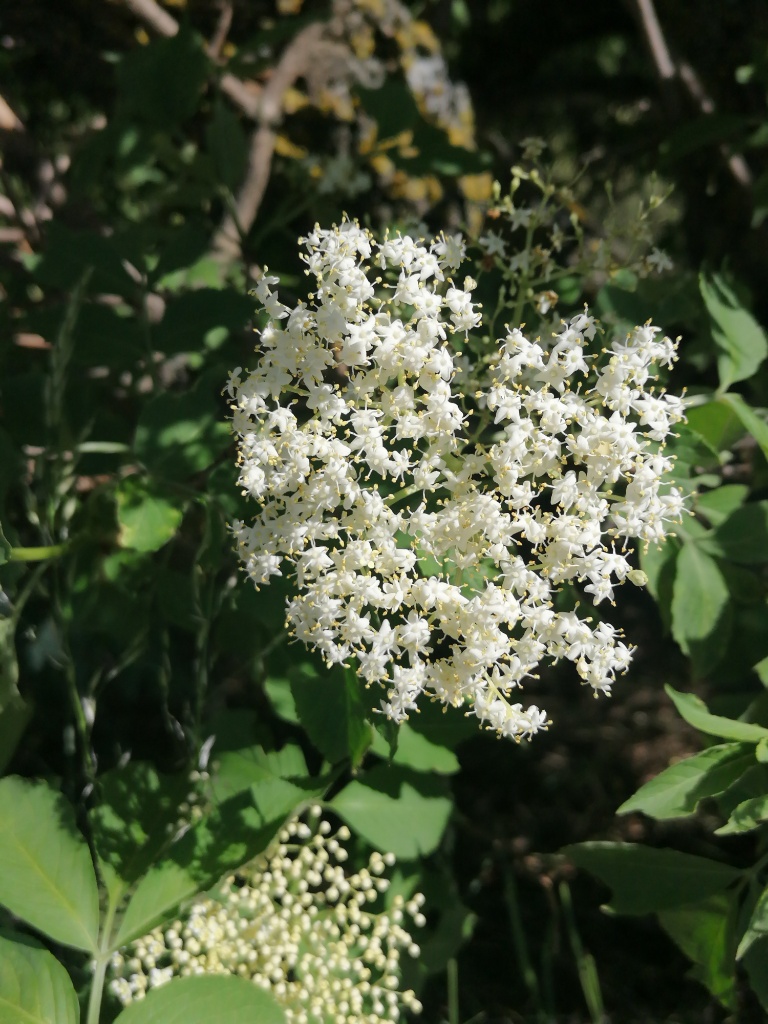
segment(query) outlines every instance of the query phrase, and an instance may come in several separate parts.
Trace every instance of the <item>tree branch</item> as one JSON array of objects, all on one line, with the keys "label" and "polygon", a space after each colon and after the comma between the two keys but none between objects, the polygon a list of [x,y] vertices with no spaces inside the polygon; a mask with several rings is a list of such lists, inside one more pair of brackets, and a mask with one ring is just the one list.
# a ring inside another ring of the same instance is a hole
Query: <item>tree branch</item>
[{"label": "tree branch", "polygon": [[[659,79],[662,91],[671,110],[675,115],[679,115],[679,90],[681,86],[700,113],[706,116],[715,113],[716,107],[713,99],[707,92],[695,69],[687,61],[673,58],[655,9],[654,0],[629,0],[632,11],[640,27]],[[750,190],[753,183],[753,174],[743,154],[732,151],[727,145],[721,144],[719,148],[728,169],[736,183],[746,190]]]},{"label": "tree branch", "polygon": [[[258,126],[251,139],[246,175],[236,197],[233,211],[225,215],[213,239],[212,246],[214,253],[229,261],[237,258],[241,252],[241,241],[254,223],[269,180],[276,139],[275,127],[283,116],[283,99],[287,90],[310,69],[323,40],[324,25],[316,21],[299,32],[287,47],[265,86],[253,91],[233,75],[226,73],[220,79],[220,88],[245,115],[258,122]],[[155,31],[166,37],[174,36],[179,30],[178,22],[153,0],[122,0],[125,5]],[[221,33],[217,32],[215,41],[206,49],[213,60],[218,56],[216,40]]]}]

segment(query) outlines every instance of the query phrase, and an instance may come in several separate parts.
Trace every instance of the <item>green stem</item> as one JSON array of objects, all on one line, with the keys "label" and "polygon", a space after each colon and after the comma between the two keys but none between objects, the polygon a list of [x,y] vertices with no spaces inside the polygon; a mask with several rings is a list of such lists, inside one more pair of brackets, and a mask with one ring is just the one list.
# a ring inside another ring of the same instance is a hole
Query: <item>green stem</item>
[{"label": "green stem", "polygon": [[59,544],[36,547],[15,547],[10,550],[9,561],[26,562],[33,562],[46,560],[59,557],[65,554],[70,550],[72,546],[71,542],[64,542]]},{"label": "green stem", "polygon": [[459,1011],[459,997],[458,966],[456,958],[454,957],[448,961],[447,968],[447,984],[448,1024],[460,1024]]},{"label": "green stem", "polygon": [[119,900],[110,896],[107,901],[107,906],[100,937],[98,953],[94,956],[94,972],[89,995],[86,1024],[99,1024],[106,972],[113,951],[112,944],[112,933],[116,910]]}]

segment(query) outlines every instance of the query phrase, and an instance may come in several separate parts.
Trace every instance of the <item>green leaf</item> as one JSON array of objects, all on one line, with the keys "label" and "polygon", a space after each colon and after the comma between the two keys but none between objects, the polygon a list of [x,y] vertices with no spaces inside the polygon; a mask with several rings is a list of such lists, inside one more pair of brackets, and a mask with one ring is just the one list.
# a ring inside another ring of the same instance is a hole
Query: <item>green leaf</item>
[{"label": "green leaf", "polygon": [[720,402],[727,404],[739,418],[743,427],[756,441],[768,460],[768,425],[747,403],[739,394],[728,393],[720,396]]},{"label": "green leaf", "polygon": [[206,142],[213,159],[218,179],[233,193],[241,181],[245,172],[247,157],[248,143],[239,118],[217,97],[214,107],[212,118],[206,128]]},{"label": "green leaf", "polygon": [[217,767],[212,778],[212,791],[217,802],[221,802],[259,782],[268,779],[298,779],[307,777],[306,762],[300,748],[295,745],[288,745],[279,752],[267,753],[258,745],[214,754]]},{"label": "green leaf", "polygon": [[660,615],[666,630],[671,629],[671,610],[677,558],[681,545],[676,538],[668,537],[662,545],[652,545],[640,550],[640,567],[646,574],[648,580],[647,587],[657,603]]},{"label": "green leaf", "polygon": [[192,785],[186,772],[163,776],[146,762],[133,761],[99,776],[97,787],[99,802],[89,815],[91,830],[103,877],[110,892],[119,894],[143,875],[171,842],[180,807]]},{"label": "green leaf", "polygon": [[712,526],[718,527],[734,512],[743,504],[749,493],[749,489],[746,485],[733,484],[729,485],[721,485],[710,491],[697,494],[695,498],[696,511],[704,515]]},{"label": "green leaf", "polygon": [[[453,774],[459,771],[460,765],[455,755],[445,747],[434,743],[426,736],[414,730],[406,721],[398,726],[398,741],[397,748],[391,759],[393,764],[406,766],[418,771],[442,774]],[[390,761],[390,746],[386,739],[379,732],[375,732],[371,749],[377,755]]]},{"label": "green leaf", "polygon": [[708,551],[736,562],[752,566],[768,561],[768,501],[755,501],[735,510],[714,530],[705,543]]},{"label": "green leaf", "polygon": [[274,838],[288,816],[313,795],[312,791],[279,779],[269,777],[227,801],[188,830],[142,878],[128,904],[114,944],[119,947],[143,935],[172,915],[181,902],[213,886],[224,874],[242,865],[264,850]]},{"label": "green leaf", "polygon": [[693,694],[679,692],[666,684],[665,691],[672,700],[681,716],[692,726],[702,732],[722,738],[745,743],[756,743],[768,736],[768,729],[752,723],[743,722],[711,714],[702,700]]},{"label": "green leaf", "polygon": [[768,886],[762,892],[755,905],[747,927],[739,943],[736,954],[736,959],[741,959],[754,943],[759,940],[768,938]]},{"label": "green leaf", "polygon": [[4,565],[10,560],[12,551],[12,546],[4,534],[1,522],[0,524],[0,565]]},{"label": "green leaf", "polygon": [[18,662],[15,643],[16,619],[12,617],[2,617],[0,621],[0,773],[4,770],[14,753],[32,715],[32,709],[23,699],[18,689]]},{"label": "green leaf", "polygon": [[364,687],[354,672],[337,668],[328,672],[318,672],[308,661],[289,671],[292,693],[298,718],[312,742],[332,765],[349,758],[354,766],[359,765],[371,742],[372,730],[368,721]]},{"label": "green leaf", "polygon": [[274,676],[270,676],[263,683],[264,689],[276,714],[285,721],[298,725],[300,722],[294,698],[291,689],[290,681],[286,678]]},{"label": "green leaf", "polygon": [[641,812],[657,819],[673,818],[692,814],[701,799],[721,793],[737,779],[754,763],[754,750],[739,743],[727,743],[714,746],[672,765],[646,784],[619,807],[617,814]]},{"label": "green leaf", "polygon": [[27,936],[0,934],[0,1024],[78,1024],[80,1014],[78,1000],[68,973],[50,952]]},{"label": "green leaf", "polygon": [[130,1005],[116,1018],[114,1024],[285,1024],[285,1013],[272,996],[246,979],[230,975],[201,975],[187,978],[177,978],[166,984],[150,990],[145,998]]},{"label": "green leaf", "polygon": [[168,304],[162,320],[153,331],[153,345],[165,353],[188,352],[197,352],[203,349],[207,338],[220,327],[226,335],[243,331],[253,315],[253,301],[237,291],[223,289],[201,288],[173,298]]},{"label": "green leaf", "polygon": [[120,482],[116,492],[117,516],[120,529],[118,539],[122,547],[144,552],[155,551],[162,547],[175,535],[183,516],[183,508],[177,498],[172,499],[168,492],[154,481],[128,477]]},{"label": "green leaf", "polygon": [[745,833],[757,828],[768,819],[768,794],[746,800],[738,804],[733,810],[726,824],[715,830],[717,835],[728,835]]},{"label": "green leaf", "polygon": [[366,772],[363,781],[352,781],[331,802],[332,809],[342,817],[353,830],[382,852],[393,852],[397,858],[405,860],[414,859],[432,853],[438,846],[450,816],[452,805],[445,782],[437,777],[419,774],[404,768],[379,765]]},{"label": "green leaf", "polygon": [[223,421],[223,411],[217,392],[218,380],[204,374],[192,389],[180,394],[162,392],[147,403],[139,416],[135,438],[135,455],[160,479],[183,480],[210,467],[222,451],[231,443],[230,427]]},{"label": "green leaf", "polygon": [[697,672],[705,674],[714,669],[725,651],[732,621],[728,587],[716,561],[694,543],[686,542],[678,555],[671,608],[672,634],[682,649],[691,659]]},{"label": "green leaf", "polygon": [[154,127],[171,128],[188,118],[197,110],[200,93],[206,77],[208,65],[201,40],[182,24],[177,34],[169,38],[154,39],[146,45],[132,48],[123,58],[117,70],[118,98],[116,117],[121,120],[147,124]]},{"label": "green leaf", "polygon": [[628,843],[604,842],[588,842],[565,847],[563,851],[573,863],[596,876],[612,889],[613,897],[609,908],[617,913],[637,915],[657,912],[699,902],[723,890],[739,878],[742,874],[738,869],[704,858],[667,849],[659,849]]},{"label": "green leaf", "polygon": [[768,939],[763,938],[757,940],[752,943],[742,959],[742,964],[746,972],[750,985],[764,1010],[768,1011]]},{"label": "green leaf", "polygon": [[719,893],[699,904],[660,912],[659,923],[695,966],[689,975],[704,985],[721,1004],[729,1008],[733,1007],[735,988],[735,976],[731,936],[731,919],[734,909],[734,900],[727,894]]},{"label": "green leaf", "polygon": [[721,274],[713,274],[710,279],[700,274],[700,290],[710,317],[712,336],[719,350],[718,365],[721,388],[724,392],[734,383],[752,377],[768,354],[768,340],[763,330],[748,310],[743,307],[733,289]]},{"label": "green leaf", "polygon": [[11,912],[60,943],[91,952],[97,949],[99,922],[98,887],[88,847],[75,825],[72,809],[66,800],[43,783],[32,783],[10,775],[0,782],[0,900]]}]

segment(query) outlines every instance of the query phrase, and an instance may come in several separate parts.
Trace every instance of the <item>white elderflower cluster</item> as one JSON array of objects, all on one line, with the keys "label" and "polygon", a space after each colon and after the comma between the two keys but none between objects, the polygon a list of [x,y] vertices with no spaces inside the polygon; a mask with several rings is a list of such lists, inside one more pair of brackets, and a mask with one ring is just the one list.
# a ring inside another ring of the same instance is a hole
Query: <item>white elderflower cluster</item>
[{"label": "white elderflower cluster", "polygon": [[289,309],[272,289],[278,279],[264,275],[256,292],[270,319],[261,332],[258,367],[250,372],[235,371],[228,382],[241,461],[240,484],[260,506],[254,522],[233,524],[243,566],[257,587],[287,571],[295,581],[295,595],[287,604],[287,624],[297,638],[320,652],[328,664],[356,661],[362,681],[387,688],[383,709],[396,722],[405,719],[423,694],[474,714],[499,734],[520,740],[548,726],[546,712],[515,701],[516,691],[543,663],[569,659],[594,693],[608,692],[616,675],[626,670],[632,654],[614,626],[553,605],[560,586],[571,582],[595,604],[612,597],[617,583],[645,581],[626,556],[626,540],[660,541],[683,507],[680,493],[662,482],[672,463],[662,444],[683,416],[682,401],[654,386],[657,365],[672,365],[676,346],[647,323],[590,356],[597,325],[585,309],[549,337],[528,338],[520,327],[510,327],[492,355],[471,359],[466,337],[482,325],[470,278],[453,280],[465,255],[462,238],[441,236],[429,245],[400,235],[379,242],[355,223],[346,221],[330,230],[316,229],[305,241],[307,270],[317,281],[315,295]]},{"label": "white elderflower cluster", "polygon": [[348,854],[343,844],[351,835],[345,825],[334,834],[330,823],[320,820],[320,808],[313,808],[308,822],[294,821],[281,831],[275,846],[237,874],[225,879],[216,896],[202,898],[192,905],[187,915],[164,929],[159,928],[112,958],[113,979],[109,988],[124,1006],[145,996],[148,990],[183,976],[207,973],[240,975],[268,991],[283,1008],[289,1024],[333,1021],[337,1024],[396,1024],[404,1010],[419,1012],[421,1007],[412,990],[400,991],[400,957],[403,950],[415,958],[421,952],[407,929],[408,918],[416,926],[423,926],[423,895],[395,896],[386,910],[379,907],[390,882],[383,875],[396,861],[392,854],[373,853],[366,868],[347,876],[343,866]]}]

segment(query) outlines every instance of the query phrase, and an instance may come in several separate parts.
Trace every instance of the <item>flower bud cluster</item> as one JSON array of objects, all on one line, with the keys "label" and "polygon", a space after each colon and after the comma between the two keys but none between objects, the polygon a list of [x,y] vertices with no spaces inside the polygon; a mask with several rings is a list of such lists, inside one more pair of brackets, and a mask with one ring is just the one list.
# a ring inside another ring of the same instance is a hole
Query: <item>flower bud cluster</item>
[{"label": "flower bud cluster", "polygon": [[421,952],[408,931],[408,919],[417,927],[424,924],[422,895],[392,897],[385,909],[381,905],[390,883],[384,874],[396,862],[392,854],[373,853],[366,868],[347,876],[345,872],[347,829],[344,825],[334,834],[328,821],[319,820],[320,808],[310,811],[310,822],[292,821],[279,835],[275,846],[237,874],[225,879],[215,896],[202,898],[193,904],[184,918],[163,929],[157,929],[112,958],[111,991],[124,1006],[145,996],[148,990],[178,977],[207,973],[239,975],[268,991],[283,1008],[289,1024],[332,1021],[336,1024],[395,1024],[404,1010],[419,1012],[421,1007],[412,990],[400,991],[401,950],[416,958]]},{"label": "flower bud cluster", "polygon": [[672,464],[662,445],[683,414],[681,400],[654,386],[657,365],[672,365],[676,346],[648,323],[590,356],[597,325],[586,309],[548,337],[528,338],[520,327],[509,328],[490,356],[468,359],[466,337],[482,325],[471,278],[452,280],[465,255],[462,238],[441,236],[429,245],[399,235],[379,242],[352,221],[305,238],[307,271],[317,280],[315,295],[289,309],[272,289],[278,279],[264,275],[256,292],[270,320],[261,332],[259,368],[230,378],[234,430],[239,439],[241,487],[260,506],[254,522],[233,524],[243,566],[256,586],[288,571],[296,585],[287,607],[287,622],[296,638],[319,650],[328,664],[356,661],[362,680],[388,690],[381,707],[395,722],[405,719],[423,694],[474,714],[497,733],[519,740],[547,727],[546,712],[514,701],[514,692],[545,661],[568,659],[595,693],[608,692],[617,673],[625,671],[632,655],[616,627],[553,606],[558,587],[571,582],[594,603],[613,598],[613,588],[625,580],[644,582],[626,556],[628,538],[657,543],[682,511],[682,496],[663,482]]}]

